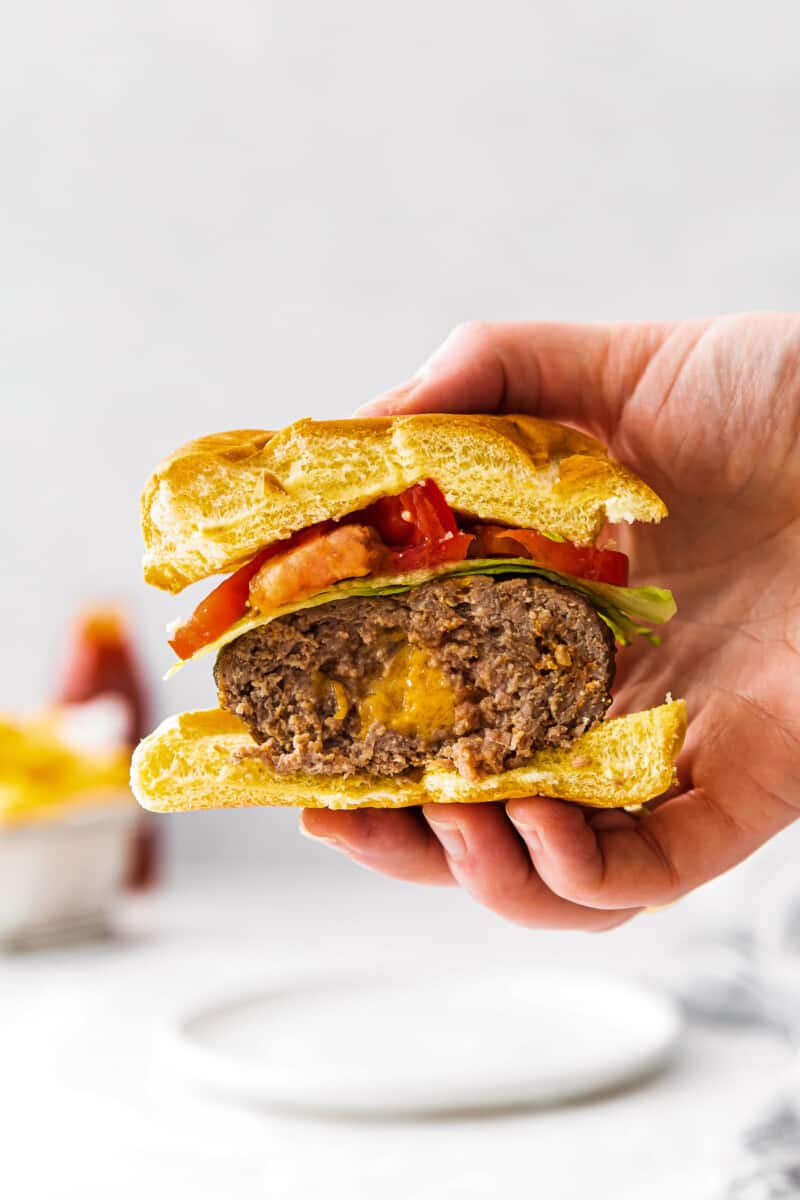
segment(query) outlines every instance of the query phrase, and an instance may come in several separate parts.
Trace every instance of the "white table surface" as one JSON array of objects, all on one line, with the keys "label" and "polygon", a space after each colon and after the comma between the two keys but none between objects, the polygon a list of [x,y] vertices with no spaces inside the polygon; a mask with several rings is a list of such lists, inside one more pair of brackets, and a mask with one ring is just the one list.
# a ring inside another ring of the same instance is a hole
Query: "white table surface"
[{"label": "white table surface", "polygon": [[547,961],[616,970],[664,981],[673,978],[703,903],[696,898],[603,937],[533,933],[503,924],[454,891],[421,889],[382,880],[328,858],[321,850],[318,873],[242,870],[236,878],[196,866],[192,877],[176,878],[156,896],[126,901],[117,916],[118,938],[111,943],[0,959],[0,1061],[2,1065],[0,1193],[22,1200],[55,1196],[189,1198],[314,1197],[415,1200],[536,1193],[553,1200],[612,1194],[615,1200],[710,1196],[739,1130],[777,1086],[788,1059],[778,1041],[761,1031],[689,1029],[677,1062],[659,1078],[628,1092],[556,1110],[452,1120],[359,1123],[279,1116],[193,1095],[167,1070],[161,1039],[173,1015],[217,997],[249,991],[274,981],[359,965],[440,961],[453,971],[480,963],[487,971],[515,962]]}]

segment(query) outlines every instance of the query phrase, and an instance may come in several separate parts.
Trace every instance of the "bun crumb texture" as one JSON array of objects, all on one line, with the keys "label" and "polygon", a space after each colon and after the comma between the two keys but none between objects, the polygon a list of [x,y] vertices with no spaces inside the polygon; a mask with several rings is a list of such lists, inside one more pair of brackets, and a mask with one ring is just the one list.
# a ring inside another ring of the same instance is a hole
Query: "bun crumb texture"
[{"label": "bun crumb texture", "polygon": [[277,433],[255,430],[232,431],[201,438],[175,451],[153,472],[142,494],[141,515],[145,546],[144,575],[147,582],[172,593],[211,575],[234,570],[266,545],[322,520],[337,519],[385,495],[393,495],[426,478],[434,478],[457,513],[536,531],[587,546],[594,542],[605,522],[659,521],[667,513],[664,504],[649,487],[623,466],[610,460],[602,444],[574,430],[524,415],[505,416],[424,414],[399,417],[317,422],[303,419]]}]

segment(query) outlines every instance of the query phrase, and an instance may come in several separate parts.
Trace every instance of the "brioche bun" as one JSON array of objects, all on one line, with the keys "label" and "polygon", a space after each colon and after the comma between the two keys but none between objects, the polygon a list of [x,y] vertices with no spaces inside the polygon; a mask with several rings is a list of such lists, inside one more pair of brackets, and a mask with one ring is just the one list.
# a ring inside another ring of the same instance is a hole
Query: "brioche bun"
[{"label": "brioche bun", "polygon": [[254,556],[265,545],[322,520],[340,518],[382,496],[396,494],[426,478],[434,478],[454,510],[473,517],[536,530],[552,538],[591,545],[605,522],[658,521],[667,514],[665,505],[651,489],[626,468],[609,460],[605,448],[593,439],[572,429],[524,415],[505,416],[425,414],[387,418],[323,421],[301,420],[276,433],[247,429],[212,435],[189,443],[164,460],[146,483],[140,506],[145,544],[144,573],[147,582],[172,593],[213,574],[231,571]]},{"label": "brioche bun", "polygon": [[[468,517],[536,530],[552,539],[593,544],[605,522],[660,521],[667,509],[653,491],[626,468],[609,460],[604,446],[575,430],[523,415],[505,416],[423,414],[388,418],[317,422],[303,419],[277,433],[247,429],[214,435],[190,443],[169,456],[150,477],[142,497],[146,581],[173,593],[212,574],[233,571],[266,545],[323,520],[336,519],[429,478],[435,480],[453,509]],[[425,769],[393,776],[280,774],[251,752],[256,745],[245,723],[222,709],[187,713],[169,718],[136,749],[131,767],[131,786],[141,805],[155,812],[266,805],[333,808],[400,807],[430,803],[497,801],[539,794],[601,807],[638,806],[662,794],[675,780],[675,763],[686,729],[685,703],[671,700],[660,707],[602,722],[567,747],[539,751],[526,766],[475,780],[466,779],[451,766],[433,760]]]},{"label": "brioche bun", "polygon": [[638,806],[664,793],[675,780],[675,764],[686,730],[686,705],[679,699],[651,709],[600,723],[568,747],[539,752],[527,766],[472,782],[454,770],[433,763],[418,777],[328,777],[317,775],[278,775],[260,759],[241,754],[254,746],[247,727],[235,715],[219,710],[192,712],[170,717],[134,751],[130,785],[140,804],[153,812],[181,812],[201,809],[250,806],[290,806],[341,809],[365,807],[395,808],[431,803],[499,801],[540,794],[600,807]]}]

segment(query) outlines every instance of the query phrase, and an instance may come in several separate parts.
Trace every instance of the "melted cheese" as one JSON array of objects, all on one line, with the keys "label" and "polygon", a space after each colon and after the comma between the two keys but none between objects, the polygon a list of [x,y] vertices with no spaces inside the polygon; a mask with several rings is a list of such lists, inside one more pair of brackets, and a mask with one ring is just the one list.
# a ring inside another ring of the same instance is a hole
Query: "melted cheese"
[{"label": "melted cheese", "polygon": [[349,710],[349,703],[346,691],[342,683],[337,680],[333,679],[330,681],[336,705],[333,716],[335,720],[343,720]]},{"label": "melted cheese", "polygon": [[405,644],[395,653],[384,675],[367,683],[365,695],[359,706],[363,736],[373,724],[407,735],[430,736],[441,730],[452,728],[455,720],[455,711],[453,694],[442,670],[432,662],[424,649]]},{"label": "melted cheese", "polygon": [[323,701],[332,700],[334,710],[332,715],[334,720],[341,721],[346,717],[350,707],[345,687],[340,681],[327,676],[321,672],[316,671],[312,679],[312,685],[314,693],[318,700]]}]

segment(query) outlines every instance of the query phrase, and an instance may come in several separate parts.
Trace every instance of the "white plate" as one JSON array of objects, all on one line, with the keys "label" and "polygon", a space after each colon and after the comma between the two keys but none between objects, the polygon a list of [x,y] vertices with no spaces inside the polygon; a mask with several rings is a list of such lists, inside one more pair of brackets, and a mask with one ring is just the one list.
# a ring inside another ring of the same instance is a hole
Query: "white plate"
[{"label": "white plate", "polygon": [[676,1007],[666,997],[642,985],[614,977],[568,971],[548,966],[524,971],[471,974],[426,971],[338,981],[304,982],[241,999],[221,1001],[187,1015],[169,1037],[170,1067],[195,1084],[244,1100],[283,1109],[338,1115],[389,1115],[542,1105],[574,1100],[644,1078],[668,1062],[682,1026]]}]

